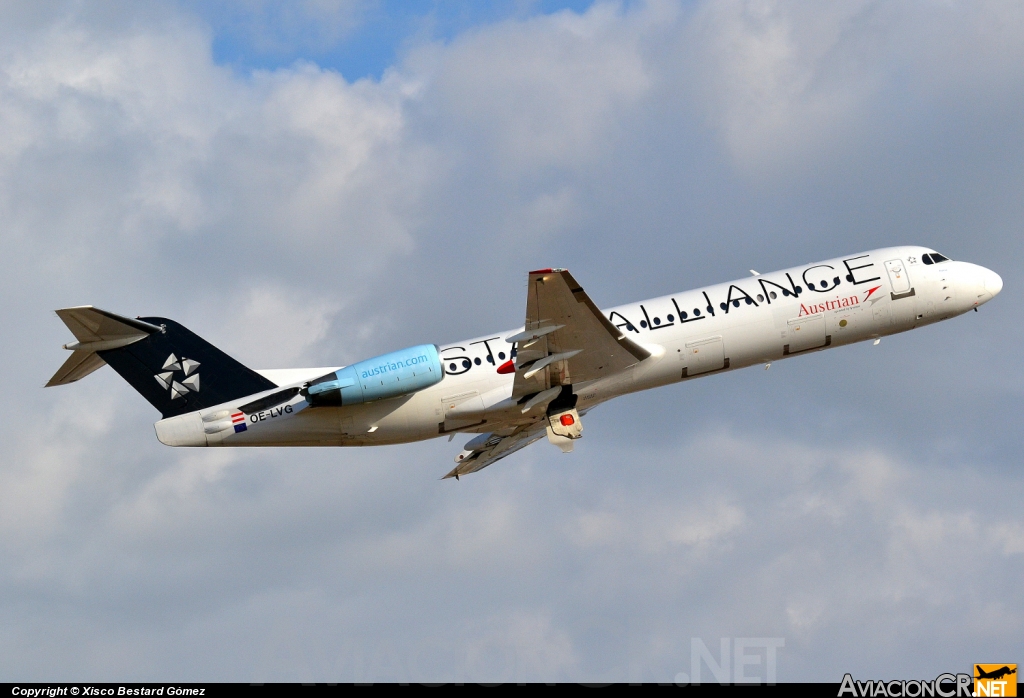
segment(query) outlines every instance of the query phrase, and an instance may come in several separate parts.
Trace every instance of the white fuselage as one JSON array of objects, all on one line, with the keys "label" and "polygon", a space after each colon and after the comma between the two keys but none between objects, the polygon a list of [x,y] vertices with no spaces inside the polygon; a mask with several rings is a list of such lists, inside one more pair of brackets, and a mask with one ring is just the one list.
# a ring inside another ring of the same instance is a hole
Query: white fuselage
[{"label": "white fuselage", "polygon": [[[620,306],[603,312],[627,336],[648,350],[651,356],[617,375],[573,386],[580,412],[617,396],[667,384],[893,334],[960,315],[990,300],[1003,286],[998,274],[966,262],[948,261],[926,265],[921,260],[932,249],[907,246],[875,250]],[[437,385],[411,395],[350,406],[314,408],[290,411],[281,407],[247,417],[247,431],[203,434],[185,423],[225,407],[221,406],[157,423],[158,436],[167,444],[220,446],[321,445],[359,446],[401,443],[427,439],[454,432],[507,432],[544,416],[522,411],[511,399],[514,374],[497,370],[510,359],[511,346],[505,339],[523,329],[519,327],[440,347],[446,375]],[[335,368],[260,371],[280,386],[299,385]]]}]

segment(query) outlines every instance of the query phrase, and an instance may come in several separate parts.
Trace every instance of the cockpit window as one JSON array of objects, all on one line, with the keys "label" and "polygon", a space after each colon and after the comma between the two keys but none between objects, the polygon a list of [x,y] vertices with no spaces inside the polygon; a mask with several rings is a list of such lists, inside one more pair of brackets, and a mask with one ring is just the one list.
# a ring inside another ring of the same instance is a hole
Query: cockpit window
[{"label": "cockpit window", "polygon": [[936,253],[927,253],[922,256],[922,260],[925,265],[937,264],[946,261],[951,261],[943,255]]}]

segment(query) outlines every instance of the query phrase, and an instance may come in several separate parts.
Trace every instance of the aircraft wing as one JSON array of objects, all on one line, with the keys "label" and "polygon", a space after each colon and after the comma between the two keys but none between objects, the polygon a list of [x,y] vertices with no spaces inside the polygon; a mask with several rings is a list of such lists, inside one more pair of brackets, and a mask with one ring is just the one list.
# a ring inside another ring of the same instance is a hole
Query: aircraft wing
[{"label": "aircraft wing", "polygon": [[519,450],[546,436],[546,421],[539,421],[505,437],[494,434],[484,434],[473,439],[467,446],[479,441],[484,448],[475,452],[459,461],[456,467],[441,479],[454,477],[458,479],[460,476],[478,471]]},{"label": "aircraft wing", "polygon": [[544,269],[529,273],[525,331],[506,339],[517,346],[516,371],[512,396],[517,399],[544,391],[556,386],[585,382],[617,373],[650,356],[649,352],[628,338],[608,320],[566,269]]}]

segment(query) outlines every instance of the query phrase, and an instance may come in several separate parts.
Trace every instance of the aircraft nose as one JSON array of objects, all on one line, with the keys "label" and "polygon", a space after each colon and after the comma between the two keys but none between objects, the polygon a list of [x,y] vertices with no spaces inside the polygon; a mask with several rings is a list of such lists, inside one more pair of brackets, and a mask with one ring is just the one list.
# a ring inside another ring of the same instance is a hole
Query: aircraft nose
[{"label": "aircraft nose", "polygon": [[964,293],[964,298],[968,299],[973,307],[986,303],[993,298],[1002,290],[1003,282],[999,274],[989,269],[975,264],[963,263],[960,267],[959,283]]},{"label": "aircraft nose", "polygon": [[1003,286],[1003,282],[1000,276],[996,273],[986,268],[982,268],[982,274],[984,281],[984,289],[993,297],[999,294]]}]

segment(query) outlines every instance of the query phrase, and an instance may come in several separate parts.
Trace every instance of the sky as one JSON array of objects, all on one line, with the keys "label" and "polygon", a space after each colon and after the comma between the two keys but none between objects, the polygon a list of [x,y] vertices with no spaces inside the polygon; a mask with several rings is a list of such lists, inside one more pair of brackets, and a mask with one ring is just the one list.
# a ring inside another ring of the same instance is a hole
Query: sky
[{"label": "sky", "polygon": [[[1024,256],[1024,5],[1007,2],[523,2],[392,2],[388,0],[53,2],[0,2],[0,294],[0,681],[664,681],[692,675],[691,651],[702,642],[716,660],[740,638],[772,638],[779,681],[927,678],[980,663],[1024,660],[1024,559],[1021,294]],[[125,315],[170,316],[252,368],[339,365],[418,343],[446,343],[522,324],[527,269],[566,266],[603,307],[897,243],[921,245],[998,271],[1005,289],[979,312],[885,339],[622,397],[587,414],[585,436],[570,456],[541,442],[459,482],[441,480],[466,437],[375,449],[168,449],[154,439],[155,410],[107,368],[70,387],[43,389],[72,338],[52,310],[87,303]],[[758,649],[746,674],[766,679],[767,650]]]}]

